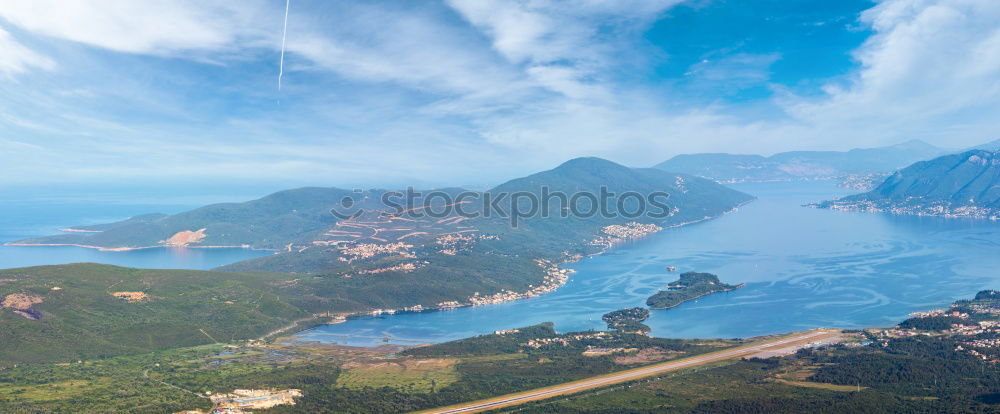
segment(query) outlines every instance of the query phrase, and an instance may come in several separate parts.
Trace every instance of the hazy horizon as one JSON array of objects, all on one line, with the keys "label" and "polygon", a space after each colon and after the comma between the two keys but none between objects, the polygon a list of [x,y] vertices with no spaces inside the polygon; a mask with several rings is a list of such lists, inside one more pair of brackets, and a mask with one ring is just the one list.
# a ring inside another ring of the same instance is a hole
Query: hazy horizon
[{"label": "hazy horizon", "polygon": [[[204,180],[193,186],[186,182],[159,177],[141,182],[128,182],[96,180],[86,184],[70,182],[64,183],[25,183],[0,185],[4,192],[0,202],[10,202],[21,200],[63,202],[83,201],[109,203],[176,205],[190,208],[211,203],[249,201],[278,191],[306,187],[334,187],[348,189],[404,189],[410,187],[418,189],[459,188],[476,191],[484,191],[514,179],[555,168],[570,159],[556,161],[533,170],[513,171],[511,176],[496,176],[493,181],[462,181],[463,177],[445,177],[434,180],[428,180],[421,177],[397,178],[381,180],[370,177],[329,177],[328,179],[312,177],[272,180],[230,178],[216,181]],[[611,161],[633,168],[652,168],[652,165],[628,165],[611,159]],[[770,154],[730,153],[736,155],[757,155],[768,156],[788,151],[781,151]],[[940,148],[946,151],[959,151],[959,148]],[[906,141],[888,146],[910,143]],[[806,149],[800,151],[823,151]]]}]

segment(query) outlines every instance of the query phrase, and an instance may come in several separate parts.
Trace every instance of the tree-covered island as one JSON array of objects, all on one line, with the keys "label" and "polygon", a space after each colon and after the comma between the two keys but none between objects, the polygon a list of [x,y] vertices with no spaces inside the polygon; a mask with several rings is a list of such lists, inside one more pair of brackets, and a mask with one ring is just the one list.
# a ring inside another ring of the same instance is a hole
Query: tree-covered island
[{"label": "tree-covered island", "polygon": [[731,285],[720,282],[718,276],[708,273],[687,272],[680,275],[680,279],[667,285],[667,289],[659,292],[647,299],[647,305],[652,309],[670,309],[690,300],[714,293],[734,290],[744,286],[744,284]]}]

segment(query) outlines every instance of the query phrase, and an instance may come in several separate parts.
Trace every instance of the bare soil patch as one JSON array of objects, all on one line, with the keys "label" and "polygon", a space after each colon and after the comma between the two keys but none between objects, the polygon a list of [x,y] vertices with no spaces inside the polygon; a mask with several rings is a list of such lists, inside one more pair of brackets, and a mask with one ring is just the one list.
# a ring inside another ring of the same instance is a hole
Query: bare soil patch
[{"label": "bare soil patch", "polygon": [[624,355],[614,358],[614,363],[623,365],[640,364],[652,363],[673,358],[684,353],[680,351],[666,350],[660,348],[645,348],[634,354]]},{"label": "bare soil patch", "polygon": [[124,300],[130,303],[136,303],[144,301],[149,299],[149,295],[143,292],[129,292],[124,291],[120,292],[112,292],[111,294],[116,297]]},{"label": "bare soil patch", "polygon": [[205,231],[207,230],[203,228],[196,231],[182,231],[175,234],[165,241],[166,246],[170,246],[181,247],[201,242],[206,236]]},{"label": "bare soil patch", "polygon": [[4,308],[25,311],[30,310],[32,305],[43,302],[43,298],[41,296],[21,293],[15,293],[6,296],[0,305]]}]

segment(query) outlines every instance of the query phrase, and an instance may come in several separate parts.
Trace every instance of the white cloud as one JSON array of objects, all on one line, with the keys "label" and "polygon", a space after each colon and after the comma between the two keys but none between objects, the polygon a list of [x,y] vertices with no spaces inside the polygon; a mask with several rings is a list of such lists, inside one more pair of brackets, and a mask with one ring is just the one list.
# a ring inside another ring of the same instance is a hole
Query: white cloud
[{"label": "white cloud", "polygon": [[[830,82],[821,96],[800,96],[781,91],[773,103],[789,117],[773,116],[760,118],[744,105],[722,103],[706,106],[676,100],[687,91],[672,89],[665,99],[624,86],[615,85],[616,99],[610,104],[570,104],[549,107],[545,113],[497,119],[482,123],[484,134],[494,144],[513,147],[531,147],[552,157],[602,153],[636,165],[650,164],[676,153],[710,151],[758,153],[794,149],[842,149],[892,144],[914,138],[926,139],[942,146],[958,148],[995,139],[1000,123],[1000,7],[1000,2],[989,0],[884,0],[861,16],[861,22],[874,30],[871,36],[854,54],[860,66],[845,77]],[[695,90],[709,90],[708,84],[722,84],[721,90],[768,82],[769,67],[779,56],[775,54],[757,55],[738,54],[693,65],[687,74]]]},{"label": "white cloud", "polygon": [[492,39],[492,46],[511,63],[526,67],[526,73],[542,86],[572,98],[605,99],[611,94],[600,86],[603,71],[615,65],[613,56],[621,50],[615,46],[621,46],[622,34],[634,34],[642,30],[665,10],[681,2],[682,0],[582,0],[571,1],[553,0],[487,0],[475,1],[447,0],[449,4],[473,25],[479,28]]},{"label": "white cloud", "polygon": [[55,63],[50,59],[35,52],[29,49],[15,40],[7,31],[0,27],[0,60],[0,72],[8,77],[27,71],[30,67],[34,67],[46,70],[51,70],[55,67]]},{"label": "white cloud", "polygon": [[995,108],[1000,107],[1000,24],[1000,2],[992,0],[885,0],[862,14],[861,21],[871,27],[874,33],[854,55],[862,67],[845,84],[830,84],[826,89],[829,95],[819,100],[792,100],[788,109],[796,118],[815,124],[817,129],[834,128],[841,131],[853,127],[887,136],[948,134],[950,128],[956,124],[972,122],[979,134],[996,127],[999,118]]},{"label": "white cloud", "polygon": [[775,53],[763,54],[755,54],[737,53],[737,54],[716,58],[706,59],[691,66],[686,74],[685,74],[696,88],[702,88],[707,91],[716,92],[721,89],[728,91],[735,91],[747,87],[761,84],[766,82],[770,79],[771,73],[770,66],[780,58],[780,54]]},{"label": "white cloud", "polygon": [[[332,71],[352,80],[371,82],[394,82],[419,91],[444,94],[459,100],[460,105],[438,102],[435,107],[445,111],[476,112],[484,108],[509,108],[521,99],[537,100],[541,91],[557,92],[573,99],[607,99],[610,95],[601,79],[602,71],[614,65],[609,62],[623,33],[635,32],[680,0],[619,1],[587,0],[568,2],[530,0],[519,1],[449,2],[450,6],[488,37],[486,42],[472,29],[448,21],[447,10],[431,5],[415,7],[356,1],[323,4],[324,13],[315,14],[293,6],[289,22],[288,47],[291,70],[315,68]],[[176,0],[147,3],[124,0],[62,1],[0,2],[0,17],[26,31],[121,52],[165,56],[191,56],[204,60],[216,60],[220,51],[236,53],[247,48],[276,48],[279,21],[275,4],[258,1],[220,1]],[[496,53],[486,47],[491,43]]]},{"label": "white cloud", "polygon": [[[0,30],[0,74],[18,74],[36,68],[62,68],[36,85],[0,84],[0,134],[10,139],[1,142],[0,163],[57,172],[74,172],[88,178],[119,175],[320,177],[346,183],[368,177],[428,177],[440,183],[465,184],[466,177],[503,177],[551,166],[571,156],[596,155],[635,165],[651,165],[679,152],[707,151],[760,152],[791,148],[838,148],[892,143],[911,138],[979,141],[1000,126],[1000,2],[993,0],[884,0],[861,18],[875,33],[856,53],[859,69],[829,85],[822,96],[783,95],[773,102],[734,103],[690,98],[690,93],[765,84],[778,54],[732,54],[691,66],[685,82],[665,81],[661,84],[628,78],[628,70],[650,62],[642,37],[648,26],[680,1],[446,0],[445,4],[354,1],[292,3],[282,106],[270,105],[268,60],[280,43],[281,1],[40,1],[0,2],[0,23],[9,24],[19,40],[35,33],[44,53],[30,50]],[[200,69],[185,59],[218,61],[224,65]],[[755,117],[753,105],[766,106],[770,117]],[[91,53],[92,46],[125,54]],[[138,55],[171,56],[183,59],[145,59]]]},{"label": "white cloud", "polygon": [[164,55],[193,50],[212,50],[226,47],[246,35],[258,33],[260,23],[250,24],[256,14],[261,13],[261,2],[255,1],[212,2],[192,0],[145,1],[114,0],[34,0],[30,1],[10,1],[0,3],[0,17],[26,30],[52,37],[60,38],[121,52]]},{"label": "white cloud", "polygon": [[366,2],[340,2],[324,16],[292,15],[289,32],[288,51],[306,59],[313,67],[337,73],[350,79],[371,82],[394,82],[416,90],[441,94],[500,99],[506,94],[525,88],[523,75],[511,68],[484,47],[485,43],[475,37],[475,33],[464,27],[445,23],[440,9],[401,8]]},{"label": "white cloud", "polygon": [[448,0],[449,4],[459,12],[472,24],[482,29],[492,38],[494,47],[510,61],[532,65],[545,65],[568,61],[603,66],[608,65],[602,58],[604,53],[608,53],[606,41],[611,40],[622,31],[640,32],[645,25],[654,20],[665,10],[682,0],[634,0],[630,1],[598,0],[559,1],[553,0],[492,0],[470,1]]},{"label": "white cloud", "polygon": [[[292,2],[288,25],[286,70],[333,72],[350,80],[375,83],[390,82],[410,89],[463,100],[461,111],[474,111],[484,106],[507,105],[536,87],[525,74],[494,54],[472,28],[444,21],[451,9],[429,5],[419,7],[360,1],[340,1],[318,4],[300,3]],[[124,0],[69,1],[40,0],[29,2],[0,2],[0,17],[28,32],[120,52],[148,55],[191,58],[196,60],[240,64],[253,49],[274,50],[280,47],[281,4],[256,0],[225,0],[221,1],[179,0],[144,2]],[[286,81],[295,83],[292,73]]]}]

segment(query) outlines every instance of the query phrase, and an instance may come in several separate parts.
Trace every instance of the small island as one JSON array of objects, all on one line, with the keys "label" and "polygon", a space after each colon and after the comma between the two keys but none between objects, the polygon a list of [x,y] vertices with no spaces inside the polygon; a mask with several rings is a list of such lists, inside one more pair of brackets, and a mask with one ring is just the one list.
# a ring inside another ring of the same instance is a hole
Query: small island
[{"label": "small island", "polygon": [[744,286],[744,284],[733,285],[722,283],[716,275],[708,273],[687,272],[680,275],[680,279],[669,284],[667,289],[659,292],[647,299],[647,305],[653,309],[670,309],[690,300],[714,293],[734,290]]},{"label": "small island", "polygon": [[623,333],[633,333],[644,334],[652,331],[649,327],[641,322],[647,319],[650,315],[649,310],[641,307],[635,307],[614,311],[603,315],[602,319],[606,322],[609,329],[619,331]]}]

